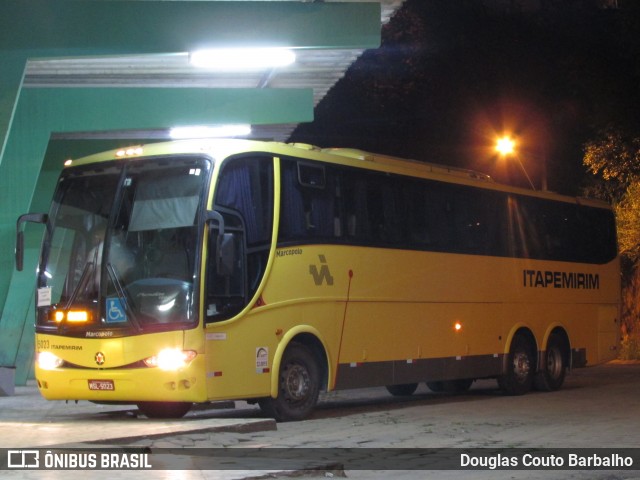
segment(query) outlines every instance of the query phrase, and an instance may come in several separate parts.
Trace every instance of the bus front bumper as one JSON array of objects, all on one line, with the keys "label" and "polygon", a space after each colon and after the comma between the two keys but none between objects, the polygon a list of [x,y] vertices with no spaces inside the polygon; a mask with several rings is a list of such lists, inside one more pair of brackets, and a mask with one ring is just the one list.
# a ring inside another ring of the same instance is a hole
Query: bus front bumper
[{"label": "bus front bumper", "polygon": [[104,369],[75,369],[71,368],[44,370],[36,367],[36,378],[39,389],[43,397],[49,400],[86,400],[102,402],[128,402],[135,403],[143,401],[182,402],[206,402],[206,383],[203,376],[196,372],[204,372],[204,366],[200,364],[205,358],[196,358],[188,367],[178,371],[164,371],[158,368]]}]

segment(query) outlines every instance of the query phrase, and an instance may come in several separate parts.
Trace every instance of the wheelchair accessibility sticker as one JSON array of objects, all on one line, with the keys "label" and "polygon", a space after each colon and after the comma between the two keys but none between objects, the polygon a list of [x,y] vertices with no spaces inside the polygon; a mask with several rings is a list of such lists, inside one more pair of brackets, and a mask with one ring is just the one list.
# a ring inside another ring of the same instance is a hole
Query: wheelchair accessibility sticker
[{"label": "wheelchair accessibility sticker", "polygon": [[126,322],[127,320],[125,309],[123,304],[121,298],[118,297],[106,298],[106,323],[113,323]]}]

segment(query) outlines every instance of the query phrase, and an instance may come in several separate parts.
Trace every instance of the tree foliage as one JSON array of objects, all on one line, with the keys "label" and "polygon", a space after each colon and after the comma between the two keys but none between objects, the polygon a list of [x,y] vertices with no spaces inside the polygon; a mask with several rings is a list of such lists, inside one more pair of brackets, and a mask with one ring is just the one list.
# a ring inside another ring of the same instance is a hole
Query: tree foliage
[{"label": "tree foliage", "polygon": [[625,359],[640,359],[640,302],[637,301],[640,296],[640,266],[633,269],[626,277],[626,281],[622,293],[622,317],[621,330],[622,336],[620,358]]},{"label": "tree foliage", "polygon": [[612,180],[626,187],[640,177],[640,137],[623,133],[620,129],[610,128],[600,134],[599,138],[587,142],[585,147],[584,164],[594,174],[601,174],[605,180]]},{"label": "tree foliage", "polygon": [[619,244],[621,253],[632,265],[640,261],[640,136],[627,133],[619,128],[608,128],[595,139],[586,143],[583,162],[590,172],[599,177],[601,181],[595,183],[588,189],[588,193],[612,202],[616,212]]},{"label": "tree foliage", "polygon": [[640,181],[633,181],[628,187],[622,200],[615,205],[618,233],[618,239],[620,252],[630,260],[632,264],[637,264],[640,260]]},{"label": "tree foliage", "polygon": [[622,129],[608,128],[595,139],[586,143],[583,161],[588,170],[600,179],[587,189],[588,194],[594,195],[612,202],[615,210],[618,234],[618,241],[623,263],[622,308],[622,331],[621,358],[628,359],[640,358],[640,304],[638,300],[640,293],[640,136],[624,133]]}]

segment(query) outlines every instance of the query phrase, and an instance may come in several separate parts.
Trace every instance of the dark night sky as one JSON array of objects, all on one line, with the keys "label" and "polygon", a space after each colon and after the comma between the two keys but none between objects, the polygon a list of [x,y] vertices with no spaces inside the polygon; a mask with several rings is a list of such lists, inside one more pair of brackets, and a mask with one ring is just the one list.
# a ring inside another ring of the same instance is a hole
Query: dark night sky
[{"label": "dark night sky", "polygon": [[365,150],[475,169],[489,174],[499,181],[527,187],[527,181],[516,163],[499,161],[493,151],[496,134],[508,131],[518,138],[520,157],[534,183],[539,184],[539,160],[547,157],[549,189],[568,194],[578,194],[586,174],[582,166],[583,144],[605,126],[616,125],[640,135],[640,2],[619,0],[617,9],[602,9],[602,1],[556,0],[525,1],[473,0],[408,0],[384,29],[382,48],[365,52],[317,107],[315,121],[298,127],[291,140],[319,145],[361,148]]}]

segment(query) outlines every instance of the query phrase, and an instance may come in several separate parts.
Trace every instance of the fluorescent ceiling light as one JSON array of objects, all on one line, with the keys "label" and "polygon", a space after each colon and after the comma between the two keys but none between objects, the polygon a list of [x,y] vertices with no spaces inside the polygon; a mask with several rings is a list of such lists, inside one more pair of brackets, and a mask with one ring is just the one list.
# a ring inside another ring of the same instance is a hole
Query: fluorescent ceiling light
[{"label": "fluorescent ceiling light", "polygon": [[176,127],[172,128],[169,133],[170,137],[174,139],[212,138],[244,136],[251,134],[251,129],[250,125],[238,124],[229,124],[231,125],[207,126],[198,126]]},{"label": "fluorescent ceiling light", "polygon": [[238,70],[248,70],[270,68],[287,66],[295,62],[296,57],[292,50],[284,48],[223,48],[217,49],[201,50],[190,53],[190,61],[192,65],[199,67],[218,70],[225,70],[229,71]]}]

